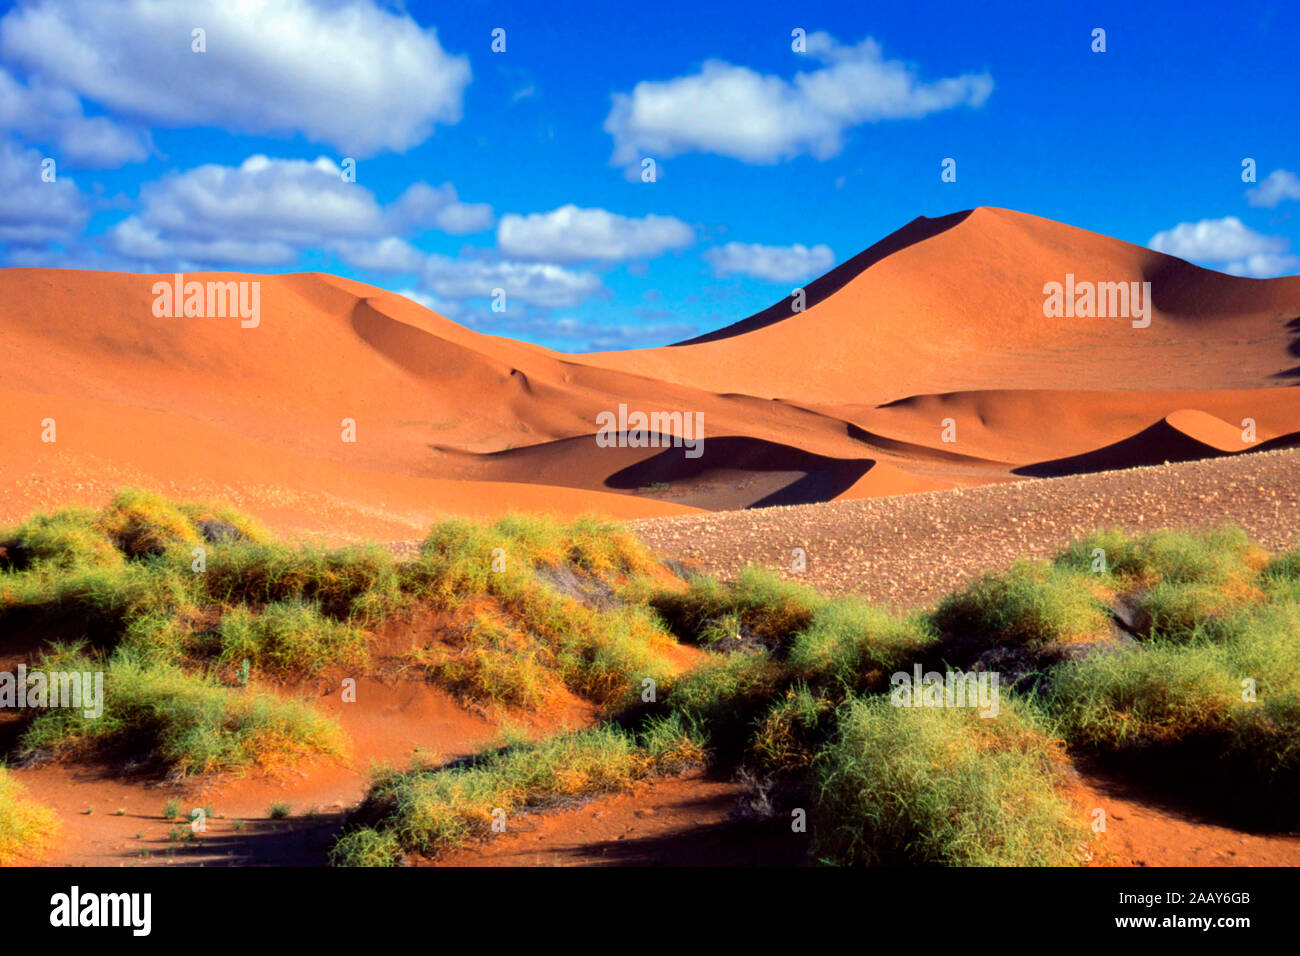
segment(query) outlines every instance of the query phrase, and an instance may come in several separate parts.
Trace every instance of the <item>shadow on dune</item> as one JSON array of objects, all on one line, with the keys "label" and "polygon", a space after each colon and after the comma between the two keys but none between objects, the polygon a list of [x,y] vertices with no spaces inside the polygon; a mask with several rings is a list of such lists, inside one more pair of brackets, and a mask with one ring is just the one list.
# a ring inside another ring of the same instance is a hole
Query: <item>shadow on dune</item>
[{"label": "shadow on dune", "polygon": [[[1287,321],[1285,328],[1295,335],[1288,345],[1288,351],[1291,355],[1300,357],[1300,316]],[[1292,368],[1275,373],[1273,378],[1292,379],[1300,380],[1300,364]]]},{"label": "shadow on dune", "polygon": [[[933,219],[921,216],[805,286],[805,310],[817,304],[841,289],[859,274],[883,259],[907,247],[931,238],[958,225],[974,211],[965,210]],[[669,347],[699,344],[725,339],[769,326],[794,315],[792,294],[769,308],[724,328],[673,344]]]},{"label": "shadow on dune", "polygon": [[[850,422],[846,424],[848,436],[873,448],[916,460],[940,462],[978,464],[1000,464],[997,460],[952,452],[912,442],[889,438],[864,429]],[[901,402],[892,402],[879,407],[886,408]]]},{"label": "shadow on dune", "polygon": [[1162,419],[1140,432],[1118,442],[1074,456],[1040,462],[1013,469],[1013,474],[1031,477],[1055,477],[1163,464],[1167,462],[1181,462],[1226,457],[1232,455],[1300,446],[1300,432],[1287,434],[1249,447],[1238,452],[1224,451],[1186,434]]},{"label": "shadow on dune", "polygon": [[711,437],[702,444],[699,458],[687,458],[685,448],[670,447],[606,477],[605,486],[622,492],[657,485],[669,485],[665,494],[655,496],[707,508],[736,508],[815,503],[830,500],[847,490],[876,464],[875,459],[839,459],[813,454],[791,446],[743,436]]}]

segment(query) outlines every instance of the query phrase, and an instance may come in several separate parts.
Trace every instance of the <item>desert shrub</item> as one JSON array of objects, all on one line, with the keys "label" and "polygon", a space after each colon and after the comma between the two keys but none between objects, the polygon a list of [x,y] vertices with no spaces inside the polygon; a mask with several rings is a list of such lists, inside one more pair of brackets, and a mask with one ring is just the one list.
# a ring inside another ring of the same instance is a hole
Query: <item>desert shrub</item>
[{"label": "desert shrub", "polygon": [[233,690],[169,664],[144,664],[121,654],[106,665],[87,659],[46,660],[42,668],[70,671],[104,671],[103,714],[88,718],[82,708],[51,709],[38,712],[23,733],[19,744],[25,752],[47,749],[59,754],[87,751],[104,752],[131,749],[159,762],[171,773],[189,774],[291,763],[310,754],[341,754],[344,738],[336,725],[304,703],[282,699],[270,693]]},{"label": "desert shrub", "polygon": [[831,682],[856,691],[864,690],[876,678],[904,667],[935,640],[927,619],[920,616],[904,618],[850,596],[830,602],[817,611],[808,627],[795,636],[789,653],[788,664],[792,671],[805,680],[818,683]]},{"label": "desert shrub", "polygon": [[[451,519],[436,524],[421,544],[421,559],[411,571],[412,580],[418,578],[425,593],[448,600],[491,591],[494,581],[513,578],[544,566],[569,565],[596,575],[627,575],[650,572],[658,565],[645,547],[623,528],[591,518],[580,518],[566,525],[543,515],[509,514],[489,526],[464,519]],[[492,570],[498,557],[505,570]]]},{"label": "desert shrub", "polygon": [[671,729],[661,728],[654,737],[654,751],[639,746],[634,736],[609,726],[555,736],[539,744],[517,744],[490,751],[467,763],[443,768],[380,775],[354,820],[334,848],[333,861],[346,865],[384,865],[398,862],[397,851],[430,855],[463,845],[490,834],[494,811],[502,810],[509,814],[627,788],[634,781],[655,772],[661,763],[679,760],[679,749],[689,753],[694,746],[684,734],[675,749],[671,742]]},{"label": "desert shrub", "polygon": [[819,756],[813,774],[813,853],[823,862],[840,865],[972,865],[1065,866],[1079,863],[1087,831],[1078,812],[1058,790],[1061,758],[1057,745],[1034,722],[1026,710],[1003,700],[997,718],[983,718],[966,708],[895,708],[883,696],[853,701],[840,718],[838,735]]},{"label": "desert shrub", "polygon": [[1160,642],[1114,654],[1099,655],[1061,665],[1053,671],[1050,691],[1044,699],[1060,722],[1060,731],[1069,742],[1094,748],[1113,750],[1178,740],[1220,724],[1238,696],[1239,686],[1224,668],[1222,651],[1208,645],[1193,648]]},{"label": "desert shrub", "polygon": [[32,594],[32,609],[51,621],[52,629],[67,639],[84,638],[110,646],[118,642],[133,622],[146,617],[160,615],[175,616],[183,614],[194,607],[196,588],[195,575],[176,571],[160,563],[131,562],[121,567],[97,567],[72,569],[42,583]]},{"label": "desert shrub", "polygon": [[408,660],[424,669],[428,677],[465,699],[474,702],[489,701],[530,710],[541,710],[553,698],[557,682],[552,667],[542,659],[543,649],[519,631],[483,614],[477,614],[454,639],[453,648],[439,647],[417,649]]},{"label": "desert shrub", "polygon": [[96,524],[95,513],[81,509],[64,509],[49,515],[35,515],[16,527],[0,532],[0,571],[8,570],[21,571],[31,568],[51,568],[64,569],[94,567],[117,568],[125,561],[111,540]]},{"label": "desert shrub", "polygon": [[245,659],[253,666],[284,675],[311,676],[334,664],[364,667],[366,660],[366,638],[357,627],[324,615],[316,602],[297,599],[275,601],[256,611],[243,606],[236,607],[223,614],[217,626],[220,643],[218,665],[239,665]]},{"label": "desert shrub", "polygon": [[163,554],[170,546],[179,544],[192,545],[200,542],[200,537],[192,522],[178,506],[159,495],[137,489],[123,489],[99,516],[98,525],[119,550],[129,557]]},{"label": "desert shrub", "polygon": [[[766,651],[754,652],[736,652],[708,660],[674,679],[668,684],[660,702],[649,709],[651,715],[670,714],[708,747],[713,758],[725,763],[733,763],[742,759],[756,724],[769,707],[772,699],[789,681],[779,664]],[[631,711],[634,715],[647,712],[645,707]]]},{"label": "desert shrub", "polygon": [[1161,581],[1149,590],[1139,594],[1136,603],[1138,630],[1141,636],[1183,641],[1191,640],[1203,626],[1216,619],[1221,618],[1249,602],[1261,600],[1262,594],[1258,588],[1240,585],[1228,585],[1197,582],[1177,582]]},{"label": "desert shrub", "polygon": [[1241,611],[1198,633],[1192,642],[1156,641],[1120,654],[1100,656],[1059,666],[1051,675],[1051,690],[1043,701],[1063,735],[1074,747],[1099,754],[1177,796],[1246,826],[1293,828],[1300,820],[1300,634],[1300,608],[1290,605]]},{"label": "desert shrub", "polygon": [[798,684],[787,689],[783,695],[776,698],[755,728],[749,747],[752,762],[759,771],[766,773],[800,773],[809,766],[829,734],[829,729],[834,721],[834,703],[810,691],[806,685]]},{"label": "desert shrub", "polygon": [[1152,586],[1158,583],[1224,585],[1232,581],[1250,581],[1267,561],[1267,555],[1250,541],[1241,528],[1225,527],[1199,533],[1173,530],[1160,530],[1144,536],[1131,536],[1119,531],[1100,531],[1074,542],[1055,560],[1059,566],[1090,573],[1094,561],[1093,550],[1099,548],[1104,551],[1106,574],[1125,579],[1129,585]]},{"label": "desert shrub", "polygon": [[208,560],[204,582],[211,599],[227,604],[263,605],[286,600],[315,602],[325,614],[338,619],[370,619],[402,603],[400,577],[393,555],[376,545],[331,549],[241,543],[219,549]]},{"label": "desert shrub", "polygon": [[723,583],[709,577],[695,581],[684,591],[664,591],[650,602],[673,632],[684,639],[728,650],[728,639],[750,637],[772,650],[780,650],[787,646],[795,634],[807,627],[828,601],[814,590],[803,585],[785,581],[770,571],[750,566],[743,569],[734,583]]},{"label": "desert shrub", "polygon": [[1263,573],[1268,578],[1272,580],[1291,582],[1300,582],[1300,545],[1291,550],[1275,556],[1266,566]]},{"label": "desert shrub", "polygon": [[[646,677],[663,684],[673,670],[664,652],[674,643],[657,618],[643,606],[610,600],[595,607],[547,582],[547,572],[562,566],[586,576],[570,579],[610,595],[622,576],[651,571],[657,567],[642,545],[622,530],[586,518],[567,525],[542,517],[511,515],[489,526],[456,519],[437,524],[423,543],[420,561],[406,572],[419,594],[446,608],[474,613],[477,624],[452,639],[462,652],[435,665],[436,673],[449,677],[463,694],[505,694],[501,701],[537,708],[552,695],[544,685],[557,682],[574,692],[606,706],[626,698]],[[479,609],[469,607],[488,597],[497,619],[485,626]]]},{"label": "desert shrub", "polygon": [[941,601],[932,619],[935,627],[943,633],[975,638],[986,644],[1009,646],[1082,641],[1099,638],[1109,633],[1109,612],[1094,589],[1094,584],[1082,573],[1037,562],[1015,563],[1006,573],[984,575],[959,592],[950,595]]},{"label": "desert shrub", "polygon": [[259,544],[270,544],[275,540],[273,535],[265,526],[255,519],[227,505],[202,503],[181,503],[177,507],[188,520],[197,527],[202,523],[211,522],[218,522],[234,529],[237,541]]},{"label": "desert shrub", "polygon": [[330,861],[335,866],[358,867],[389,867],[399,865],[403,855],[403,850],[397,833],[391,830],[379,831],[366,826],[346,833],[337,840],[330,851]]}]

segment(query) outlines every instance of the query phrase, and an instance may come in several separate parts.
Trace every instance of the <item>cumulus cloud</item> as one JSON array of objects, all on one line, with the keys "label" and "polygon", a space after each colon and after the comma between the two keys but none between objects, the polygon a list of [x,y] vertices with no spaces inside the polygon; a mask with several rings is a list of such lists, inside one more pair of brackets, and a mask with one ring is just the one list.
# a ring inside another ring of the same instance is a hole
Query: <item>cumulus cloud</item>
[{"label": "cumulus cloud", "polygon": [[545,308],[572,307],[599,293],[604,287],[597,275],[568,269],[553,263],[529,263],[451,258],[434,254],[427,259],[422,278],[422,287],[442,298],[456,300],[476,298],[491,299],[496,289],[505,290],[507,306],[514,300],[530,305]]},{"label": "cumulus cloud", "polygon": [[809,247],[799,244],[788,246],[772,246],[731,242],[705,251],[704,257],[718,277],[740,274],[775,282],[794,282],[824,273],[834,265],[834,253],[826,244]]},{"label": "cumulus cloud", "polygon": [[456,309],[456,303],[445,303],[433,296],[420,290],[407,288],[396,293],[426,308],[448,317],[444,309]]},{"label": "cumulus cloud", "polygon": [[[689,324],[680,322],[605,326],[573,319],[561,318],[553,321],[550,337],[554,339],[566,339],[580,344],[580,351],[609,351],[641,347],[660,346],[693,337],[698,333],[698,329]],[[547,330],[539,329],[537,335],[548,335]]]},{"label": "cumulus cloud", "polygon": [[1228,216],[1221,219],[1203,220],[1196,223],[1182,223],[1172,229],[1159,232],[1150,239],[1148,246],[1153,250],[1191,260],[1225,261],[1255,254],[1277,252],[1286,248],[1288,240],[1283,237],[1266,236],[1249,229],[1238,217]]},{"label": "cumulus cloud", "polygon": [[[238,262],[244,252],[249,263],[268,265],[291,261],[297,249],[324,245],[365,269],[367,261],[390,271],[412,271],[419,268],[418,253],[393,232],[426,229],[442,223],[460,229],[466,225],[491,223],[491,207],[461,204],[450,184],[435,188],[418,182],[388,207],[381,206],[370,191],[359,184],[343,182],[341,166],[325,156],[314,161],[274,159],[255,154],[236,167],[209,164],[166,176],[141,188],[140,210],[109,231],[109,240],[118,253],[138,258],[166,258],[170,244],[175,256],[219,263]],[[200,258],[205,249],[213,255],[209,260]]]},{"label": "cumulus cloud", "polygon": [[1238,217],[1229,216],[1219,219],[1208,219],[1193,223],[1182,223],[1172,229],[1159,232],[1148,241],[1148,248],[1193,262],[1214,264],[1222,271],[1238,275],[1261,278],[1294,272],[1300,264],[1300,258],[1288,253],[1289,239],[1281,236],[1268,236],[1250,229]]},{"label": "cumulus cloud", "polygon": [[381,272],[417,272],[424,262],[424,253],[401,238],[395,237],[386,237],[378,240],[344,240],[331,244],[330,248],[348,263],[358,268]]},{"label": "cumulus cloud", "polygon": [[44,143],[51,147],[59,164],[83,168],[108,168],[146,159],[149,151],[149,140],[147,134],[120,124],[106,117],[86,117],[80,101],[74,94],[39,83],[25,85],[4,69],[0,69],[0,130],[18,133],[26,140]]},{"label": "cumulus cloud", "polygon": [[1274,171],[1254,188],[1248,189],[1246,195],[1248,203],[1254,207],[1274,208],[1285,200],[1300,200],[1300,176],[1282,168]]},{"label": "cumulus cloud", "polygon": [[485,305],[476,309],[466,303],[445,300],[418,289],[407,289],[398,293],[446,318],[476,330],[546,343],[565,351],[605,351],[664,344],[685,339],[697,334],[695,327],[687,323],[667,322],[646,324],[605,325],[569,316],[554,317],[527,310],[520,312],[494,313]]},{"label": "cumulus cloud", "polygon": [[604,129],[614,138],[613,164],[623,166],[638,164],[642,156],[661,158],[692,152],[713,153],[752,163],[771,163],[805,154],[824,160],[842,151],[845,130],[865,123],[919,117],[960,106],[981,107],[994,87],[989,73],[967,74],[923,83],[909,66],[897,60],[885,60],[879,43],[868,37],[855,46],[842,45],[827,33],[809,34],[806,56],[820,65],[789,80],[718,60],[707,60],[698,72],[664,81],[641,81],[628,93],[616,93]]},{"label": "cumulus cloud", "polygon": [[503,215],[497,231],[498,246],[505,255],[519,258],[569,263],[592,260],[613,261],[652,258],[669,250],[685,248],[694,242],[694,231],[689,225],[671,216],[648,215],[641,218],[626,217],[600,209],[585,209],[569,204],[547,213]]},{"label": "cumulus cloud", "polygon": [[237,167],[210,164],[168,175],[141,188],[141,218],[152,227],[176,234],[207,237],[228,236],[271,238],[294,243],[309,243],[323,235],[372,235],[383,227],[383,214],[373,195],[363,187],[343,182],[340,167],[324,156],[314,161],[273,159],[254,154]]},{"label": "cumulus cloud", "polygon": [[[176,127],[217,126],[252,134],[302,134],[362,157],[386,150],[403,151],[428,139],[435,125],[460,121],[464,89],[472,77],[468,56],[447,53],[432,30],[371,0],[206,0],[168,3],[151,0],[31,0],[0,18],[0,52],[45,82],[147,123]],[[191,30],[206,30],[206,53],[191,51]]]},{"label": "cumulus cloud", "polygon": [[263,240],[214,235],[207,236],[191,235],[187,236],[165,235],[159,229],[146,224],[131,216],[109,232],[113,251],[128,258],[173,264],[177,263],[268,266],[286,264],[297,256],[297,248],[285,242],[271,239]]},{"label": "cumulus cloud", "polygon": [[490,204],[469,204],[460,202],[456,191],[449,182],[437,188],[421,182],[411,185],[393,204],[388,213],[390,227],[395,231],[434,228],[447,233],[459,235],[483,231],[492,227],[495,218]]},{"label": "cumulus cloud", "polygon": [[1223,268],[1224,272],[1240,276],[1262,278],[1293,275],[1300,272],[1300,256],[1288,253],[1261,253],[1248,256],[1243,259],[1226,263]]},{"label": "cumulus cloud", "polygon": [[21,147],[11,142],[0,142],[0,241],[16,245],[37,245],[68,240],[84,226],[90,214],[89,206],[72,179],[56,175],[54,183],[42,180],[42,156],[38,151]]}]

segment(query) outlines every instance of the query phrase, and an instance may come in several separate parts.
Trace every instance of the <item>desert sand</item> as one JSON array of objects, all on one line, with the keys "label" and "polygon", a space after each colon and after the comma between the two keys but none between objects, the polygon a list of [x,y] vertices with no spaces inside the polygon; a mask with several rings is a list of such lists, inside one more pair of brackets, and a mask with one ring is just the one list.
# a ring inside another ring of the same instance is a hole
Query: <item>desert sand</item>
[{"label": "desert sand", "polygon": [[[152,312],[154,276],[27,268],[0,270],[0,395],[7,426],[0,434],[0,520],[11,521],[40,507],[102,503],[118,486],[136,485],[184,498],[223,498],[281,531],[339,539],[408,539],[441,514],[493,515],[512,509],[633,518],[892,495],[1238,454],[1291,445],[1300,433],[1300,277],[1254,280],[1214,273],[1138,246],[1023,213],[982,207],[935,219],[919,218],[807,286],[807,310],[793,314],[788,300],[724,329],[676,346],[572,356],[466,329],[396,294],[328,275],[190,274],[186,279],[261,282],[261,321],[252,329],[235,318],[158,318]],[[1150,326],[1136,329],[1127,317],[1045,317],[1044,285],[1069,275],[1092,282],[1150,283]],[[635,411],[702,413],[705,439],[699,458],[678,447],[599,447],[596,418],[622,404]],[[355,423],[355,441],[343,441],[345,419]],[[42,441],[53,418],[56,441]]]}]

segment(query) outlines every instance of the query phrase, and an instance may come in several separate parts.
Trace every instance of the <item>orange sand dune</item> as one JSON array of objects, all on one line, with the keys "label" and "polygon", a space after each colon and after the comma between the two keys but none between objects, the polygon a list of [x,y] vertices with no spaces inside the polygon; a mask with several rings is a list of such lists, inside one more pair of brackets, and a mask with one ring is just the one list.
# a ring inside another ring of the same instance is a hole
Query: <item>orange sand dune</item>
[{"label": "orange sand dune", "polygon": [[[877,407],[842,406],[833,410],[861,429],[862,441],[906,458],[918,459],[983,461],[1020,464],[1037,459],[1077,454],[1132,436],[1158,418],[1190,410],[1221,422],[1228,443],[1222,450],[1240,451],[1245,449],[1241,436],[1247,419],[1255,423],[1256,439],[1262,443],[1300,429],[1300,386],[1253,389],[1185,391],[1132,391],[1005,389],[914,396]],[[944,443],[944,422],[952,420],[955,442]],[[1203,428],[1188,417],[1186,428],[1200,436]],[[828,414],[832,407],[820,406]]]},{"label": "orange sand dune", "polygon": [[[895,250],[877,261],[864,252],[868,266],[823,299],[811,294],[806,312],[790,315],[788,299],[777,322],[765,313],[708,337],[670,348],[587,355],[584,360],[612,368],[631,369],[715,392],[736,392],[822,404],[878,404],[917,394],[993,388],[1169,390],[1257,388],[1299,383],[1300,277],[1259,280],[1226,276],[1141,247],[1020,212],[984,207],[935,220],[920,218],[885,241]],[[1067,273],[1090,282],[1150,282],[1153,305],[1150,327],[1136,328],[1125,318],[1045,318],[1044,284],[1064,281]]]},{"label": "orange sand dune", "polygon": [[1167,416],[1163,420],[1168,427],[1210,448],[1227,453],[1234,453],[1250,449],[1251,445],[1243,436],[1243,430],[1201,410],[1195,409],[1181,409]]},{"label": "orange sand dune", "polygon": [[[440,513],[498,514],[513,507],[630,517],[891,494],[1012,480],[1018,476],[1244,452],[1291,441],[1300,428],[1300,277],[1257,281],[1223,275],[1123,242],[1008,209],[983,208],[908,225],[807,286],[807,310],[795,314],[788,299],[744,321],[677,346],[575,356],[468,330],[396,294],[326,275],[191,274],[187,280],[261,282],[260,322],[245,329],[238,318],[156,318],[153,285],[172,277],[39,269],[0,269],[0,520],[66,502],[98,503],[120,484],[140,484],[184,497],[225,497],[283,529],[337,536],[406,537]],[[1070,274],[1079,282],[1150,284],[1150,326],[1137,328],[1130,317],[1045,317],[1044,286]],[[677,447],[602,446],[596,440],[599,416],[619,408],[700,414],[705,438],[698,458]],[[57,441],[40,440],[48,418],[56,420]],[[1246,418],[1255,422],[1256,442],[1243,440]]]},{"label": "orange sand dune", "polygon": [[1184,409],[1165,417],[1138,433],[1121,441],[1076,456],[1037,463],[1015,469],[1015,474],[1036,477],[1048,477],[1155,465],[1167,462],[1200,460],[1252,450],[1261,451],[1300,445],[1300,430],[1265,442],[1243,440],[1242,430],[1199,410]]}]

